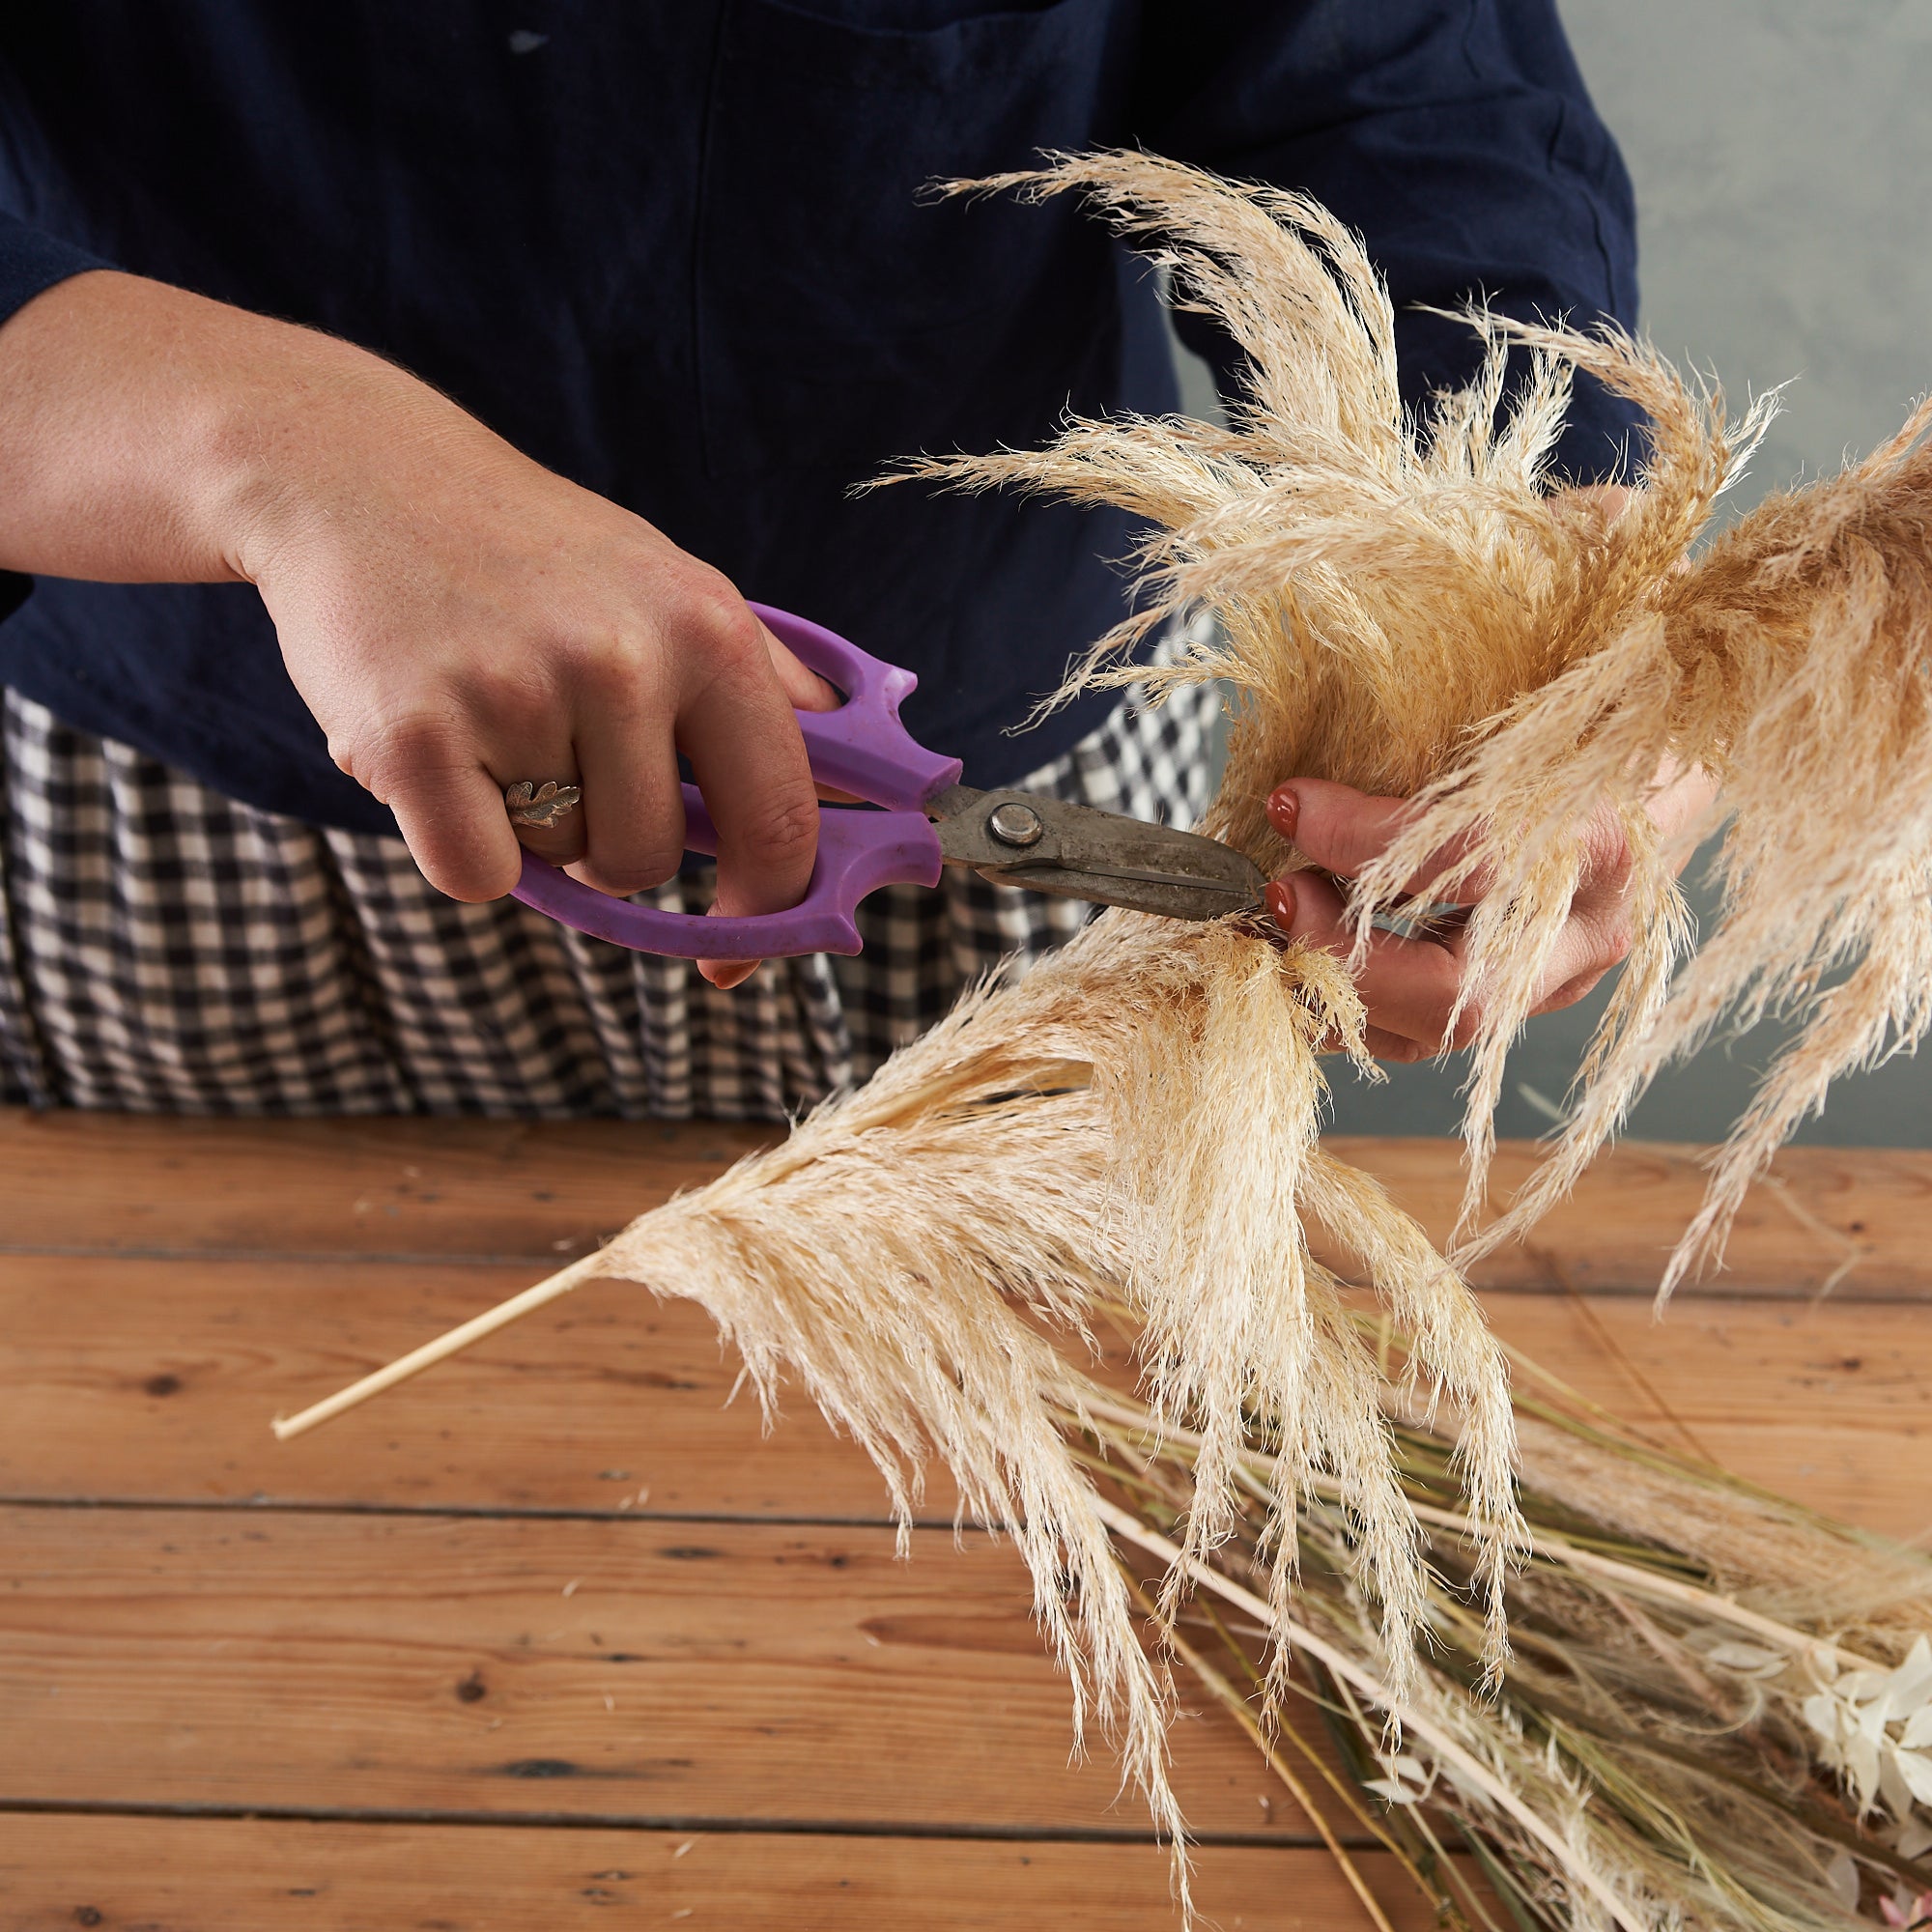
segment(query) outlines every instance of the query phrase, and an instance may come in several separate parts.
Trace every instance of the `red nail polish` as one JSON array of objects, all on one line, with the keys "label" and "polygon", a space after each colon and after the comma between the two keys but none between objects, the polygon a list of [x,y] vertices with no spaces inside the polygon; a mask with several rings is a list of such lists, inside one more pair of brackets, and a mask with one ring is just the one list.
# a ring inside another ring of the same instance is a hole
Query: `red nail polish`
[{"label": "red nail polish", "polygon": [[1293,887],[1286,881],[1277,880],[1269,883],[1264,890],[1264,899],[1269,915],[1280,929],[1290,935],[1296,913],[1296,896]]},{"label": "red nail polish", "polygon": [[1268,799],[1266,809],[1270,823],[1281,837],[1292,841],[1294,838],[1298,821],[1299,799],[1291,787],[1284,785],[1277,788]]}]

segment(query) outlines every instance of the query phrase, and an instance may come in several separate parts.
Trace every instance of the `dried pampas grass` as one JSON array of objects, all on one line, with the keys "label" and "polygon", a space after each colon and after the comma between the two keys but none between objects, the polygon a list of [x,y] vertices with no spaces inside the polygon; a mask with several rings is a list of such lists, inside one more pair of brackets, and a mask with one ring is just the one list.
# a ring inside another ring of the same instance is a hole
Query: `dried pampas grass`
[{"label": "dried pampas grass", "polygon": [[[1318,206],[1132,154],[1075,159],[1009,184],[1032,194],[1082,190],[1170,270],[1179,299],[1219,317],[1248,359],[1252,390],[1226,432],[1180,419],[1073,423],[1050,450],[917,462],[907,472],[969,488],[1011,483],[1130,507],[1150,521],[1144,611],[1079,667],[1071,684],[1224,678],[1236,695],[1230,768],[1207,828],[1274,871],[1295,864],[1263,809],[1279,780],[1308,774],[1424,801],[1410,831],[1357,893],[1357,914],[1414,904],[1411,874],[1435,872],[1436,893],[1485,867],[1497,883],[1472,919],[1480,1027],[1470,1096],[1471,1201],[1479,1198],[1496,1081],[1577,880],[1583,821],[1607,809],[1627,826],[1634,860],[1635,950],[1566,1136],[1503,1228],[1515,1229],[1565,1183],[1657,1066],[1737,1005],[1747,1016],[1794,995],[1811,1017],[1720,1170],[1695,1243],[1717,1239],[1742,1180],[1832,1071],[1923,1025],[1932,746],[1916,646],[1927,603],[1913,506],[1926,469],[1905,439],[1834,485],[1760,510],[1684,576],[1672,573],[1765,417],[1736,428],[1638,344],[1490,322],[1483,374],[1416,425],[1403,416],[1388,299],[1354,240]],[[1329,1553],[1373,1614],[1379,1677],[1398,1703],[1417,1682],[1414,1636],[1434,1617],[1422,1522],[1404,1480],[1379,1370],[1321,1254],[1343,1255],[1406,1334],[1409,1400],[1444,1400],[1461,1427],[1455,1454],[1478,1677],[1504,1671],[1501,1579],[1525,1540],[1512,1487],[1514,1437],[1505,1363],[1463,1280],[1376,1185],[1318,1146],[1324,1057],[1341,1048],[1368,1074],[1363,1010],[1343,962],[1236,921],[1189,926],[1114,911],[1022,980],[982,987],[862,1089],[820,1107],[780,1147],[631,1224],[606,1250],[509,1305],[513,1315],[596,1274],[701,1302],[737,1345],[767,1402],[790,1377],[873,1456],[904,1519],[928,1455],[946,1461],[974,1515],[1009,1526],[1033,1574],[1037,1615],[1074,1681],[1077,1716],[1097,1708],[1167,1831],[1180,1833],[1164,1770],[1165,1687],[1143,1651],[1078,1436],[1093,1419],[1069,1365],[1101,1309],[1132,1324],[1151,1429],[1190,1445],[1163,1599],[1166,1615],[1231,1539],[1245,1539],[1277,1631],[1289,1629],[1303,1500],[1328,1498]],[[1642,489],[1613,525],[1552,502],[1542,479],[1577,366],[1645,404],[1658,427]],[[1673,989],[1686,928],[1670,854],[1650,836],[1644,802],[1665,757],[1713,765],[1731,786],[1726,922]],[[1208,608],[1220,639],[1163,668],[1118,668],[1117,649],[1172,616]],[[392,1381],[509,1315],[477,1321],[378,1378]],[[1528,387],[1504,397],[1510,343],[1530,346]],[[1820,975],[1845,957],[1861,962],[1844,986],[1821,989]],[[1255,1417],[1270,1431],[1264,1475],[1248,1452]]]},{"label": "dried pampas grass", "polygon": [[[1762,503],[1680,574],[1666,574],[1596,615],[1597,635],[1549,680],[1516,699],[1425,788],[1416,821],[1359,886],[1362,906],[1400,898],[1406,874],[1435,849],[1462,844],[1454,869],[1486,868],[1495,885],[1478,917],[1473,956],[1492,1009],[1487,1016],[1471,1107],[1492,1103],[1534,959],[1578,864],[1580,822],[1605,806],[1639,831],[1661,755],[1707,768],[1721,781],[1720,803],[1671,848],[1634,838],[1634,951],[1621,989],[1594,1039],[1575,1105],[1548,1163],[1479,1244],[1485,1249],[1527,1228],[1571,1183],[1663,1065],[1692,1052],[1722,1025],[1745,1029],[1775,1011],[1797,1024],[1719,1155],[1706,1202],[1671,1260],[1662,1290],[1717,1259],[1747,1185],[1840,1074],[1915,1047],[1932,1018],[1932,404],[1921,404],[1896,438],[1835,478]],[[1722,439],[1713,405],[1698,411],[1662,366],[1613,342],[1569,352],[1649,407],[1661,425],[1651,481],[1604,541],[1605,554],[1645,546],[1673,491],[1701,516]],[[1722,899],[1714,929],[1672,980],[1689,939],[1673,875],[1686,847],[1723,825],[1716,869]]]},{"label": "dried pampas grass", "polygon": [[[1228,184],[1150,156],[1103,154],[966,188],[1083,193],[1170,272],[1178,302],[1219,321],[1246,359],[1253,384],[1226,434],[1180,419],[1073,423],[1048,450],[918,462],[907,472],[973,489],[1006,484],[1130,508],[1159,526],[1144,550],[1145,606],[1089,656],[1065,689],[1143,674],[1112,665],[1143,634],[1185,611],[1212,610],[1227,639],[1154,675],[1158,684],[1226,676],[1245,695],[1228,778],[1208,827],[1276,870],[1295,863],[1264,818],[1266,793],[1286,777],[1312,776],[1418,802],[1405,832],[1352,888],[1359,960],[1377,914],[1413,915],[1477,887],[1459,1020],[1475,1031],[1464,1127],[1470,1157],[1462,1261],[1522,1233],[1569,1187],[1661,1068],[1723,1027],[1787,1013],[1798,1029],[1718,1157],[1708,1196],[1661,1285],[1716,1259],[1747,1184],[1839,1074],[1914,1046],[1932,1020],[1932,486],[1931,401],[1866,460],[1802,493],[1773,496],[1686,566],[1684,558],[1771,418],[1771,397],[1732,423],[1719,393],[1695,391],[1651,349],[1607,327],[1592,335],[1472,315],[1489,347],[1481,375],[1411,425],[1400,410],[1388,298],[1351,235],[1303,197]],[[1592,820],[1620,820],[1632,853],[1631,954],[1548,1164],[1492,1226],[1478,1230],[1505,1058],[1537,1000],[1582,868]],[[1629,506],[1608,524],[1544,489],[1574,370],[1642,405],[1654,424],[1649,455]],[[1692,847],[1722,826],[1718,923],[1694,957],[1677,874]],[[1655,836],[1647,805],[1685,767],[1704,767],[1721,781],[1720,801],[1666,842]],[[1527,385],[1504,394],[1510,346],[1531,352]]]},{"label": "dried pampas grass", "polygon": [[[1151,1411],[1194,1442],[1183,1557],[1198,1562],[1232,1533],[1249,1413],[1281,1416],[1265,1535],[1268,1597],[1285,1610],[1294,1572],[1296,1498],[1312,1480],[1330,1485],[1353,1526],[1354,1573],[1378,1610],[1394,1679],[1404,1682],[1424,1605],[1418,1524],[1393,1463],[1376,1358],[1353,1328],[1338,1278],[1310,1255],[1309,1229],[1322,1227],[1414,1335],[1417,1379],[1468,1419],[1463,1447],[1492,1667],[1501,1663],[1501,1563],[1516,1535],[1506,1369],[1468,1290],[1376,1184],[1317,1148],[1320,1041],[1360,1019],[1340,965],[1321,954],[1291,973],[1271,945],[1230,924],[1179,929],[1141,915],[1110,914],[1018,983],[984,987],[856,1092],[821,1106],[783,1144],[636,1221],[595,1258],[594,1270],[701,1302],[739,1348],[761,1394],[793,1378],[881,1466],[903,1521],[918,1504],[920,1463],[934,1452],[952,1468],[971,1515],[1009,1527],[1034,1577],[1037,1614],[1076,1687],[1076,1728],[1091,1698],[1174,1841],[1182,1830],[1164,1775],[1165,1695],[1111,1556],[1106,1518],[1064,1425],[1084,1409],[1068,1358],[1087,1355],[1094,1311],[1130,1310]],[[1170,1572],[1170,1608],[1188,1573],[1182,1561]]]}]

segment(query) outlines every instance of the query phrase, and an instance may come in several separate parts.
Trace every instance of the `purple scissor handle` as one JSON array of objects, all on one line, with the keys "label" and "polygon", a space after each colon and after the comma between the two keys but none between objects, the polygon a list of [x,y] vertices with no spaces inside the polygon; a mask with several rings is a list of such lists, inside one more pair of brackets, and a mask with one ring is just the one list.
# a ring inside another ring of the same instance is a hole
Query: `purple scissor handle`
[{"label": "purple scissor handle", "polygon": [[[921,807],[959,780],[962,765],[916,744],[898,719],[899,704],[918,685],[914,673],[875,659],[837,634],[791,613],[753,603],[759,618],[806,666],[843,693],[846,702],[834,711],[796,713],[815,779],[825,785],[887,810],[821,811],[816,860],[805,899],[789,911],[753,917],[715,918],[667,912],[599,893],[527,851],[513,896],[574,928],[637,951],[685,958],[751,959],[823,952],[856,955],[863,946],[852,913],[868,893],[891,883],[937,884],[942,868],[941,840]],[[717,852],[717,833],[698,790],[683,785],[687,849],[709,856]]]}]

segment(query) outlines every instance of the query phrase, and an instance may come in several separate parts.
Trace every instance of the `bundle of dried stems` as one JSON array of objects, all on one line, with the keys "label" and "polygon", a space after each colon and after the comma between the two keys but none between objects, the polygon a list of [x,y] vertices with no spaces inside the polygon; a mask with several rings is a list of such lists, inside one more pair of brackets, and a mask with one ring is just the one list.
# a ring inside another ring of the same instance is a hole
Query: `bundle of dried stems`
[{"label": "bundle of dried stems", "polygon": [[[1578,1926],[1824,1932],[1886,1902],[1909,1924],[1932,1874],[1932,1565],[1641,1439],[1519,1355],[1522,1487],[1533,1554],[1510,1584],[1514,1651],[1495,1693],[1482,1688],[1483,1623],[1472,1613],[1469,1533],[1447,1433],[1426,1415],[1398,1415],[1394,1442],[1404,1483],[1427,1529],[1429,1645],[1406,1690],[1390,1686],[1386,1650],[1350,1569],[1353,1527],[1331,1484],[1302,1492],[1300,1585],[1288,1619],[1255,1593],[1272,1473],[1272,1429],[1258,1417],[1240,1458],[1241,1531],[1192,1571],[1203,1591],[1172,1634],[1179,1656],[1244,1726],[1324,1838],[1378,1932],[1390,1921],[1347,1840],[1378,1840],[1455,1932],[1544,1932]],[[1077,1433],[1099,1478],[1122,1503],[1110,1517],[1126,1552],[1172,1562],[1197,1439],[1163,1429],[1147,1409],[1094,1390]],[[1403,1347],[1384,1320],[1357,1317],[1384,1350]],[[1269,1678],[1266,1656],[1292,1643],[1294,1668]]]},{"label": "bundle of dried stems", "polygon": [[[1389,300],[1353,238],[1311,202],[1226,184],[1145,155],[1072,159],[1012,184],[1033,194],[1083,189],[1168,268],[1179,299],[1215,315],[1247,357],[1252,390],[1225,432],[1180,418],[1072,424],[1049,451],[917,463],[910,472],[971,487],[1014,483],[1128,506],[1150,520],[1144,611],[1087,659],[1072,682],[1225,678],[1237,701],[1227,780],[1206,827],[1273,870],[1294,863],[1263,812],[1274,783],[1303,774],[1423,799],[1425,810],[1357,895],[1363,918],[1487,868],[1497,884],[1471,923],[1481,1021],[1469,1104],[1472,1201],[1479,1194],[1500,1065],[1570,898],[1584,819],[1605,802],[1627,822],[1635,859],[1636,947],[1557,1152],[1502,1226],[1517,1228],[1567,1181],[1657,1066],[1738,1003],[1748,1016],[1788,996],[1810,1016],[1727,1155],[1687,1255],[1717,1240],[1748,1173],[1834,1071],[1932,1017],[1932,739],[1918,646],[1931,602],[1921,504],[1932,470],[1906,436],[1835,483],[1766,505],[1680,575],[1672,572],[1766,414],[1736,430],[1638,344],[1491,324],[1483,375],[1413,424],[1399,405]],[[1180,1829],[1163,1771],[1165,1690],[1138,1643],[1103,1505],[1064,1428],[1067,1364],[1096,1306],[1129,1309],[1157,1426],[1189,1441],[1188,1492],[1165,1603],[1235,1530],[1257,1479],[1267,1492],[1257,1547],[1271,1614],[1289,1617],[1303,1498],[1335,1494],[1391,1693],[1406,1694],[1429,1601],[1423,1533],[1384,1415],[1382,1379],[1310,1236],[1320,1230],[1413,1339],[1406,1369],[1462,1419],[1458,1463],[1485,1672],[1502,1669],[1501,1578],[1521,1539],[1506,1365],[1463,1280],[1376,1185],[1318,1146],[1324,1052],[1363,1055],[1363,1012],[1343,961],[1232,922],[1193,927],[1116,911],[1022,980],[981,988],[862,1089],[820,1107],[780,1147],[633,1223],[603,1252],[374,1379],[383,1386],[592,1275],[626,1277],[708,1307],[769,1399],[789,1375],[876,1460],[903,1516],[930,1454],[949,1463],[972,1513],[1011,1525],[1080,1710],[1097,1704],[1165,1827]],[[1657,422],[1655,449],[1633,505],[1610,526],[1553,508],[1542,479],[1576,365],[1642,402]],[[1726,919],[1672,989],[1686,930],[1670,854],[1650,837],[1643,803],[1664,757],[1713,766],[1727,785]],[[1209,608],[1221,639],[1155,673],[1114,668],[1114,649],[1173,614]],[[1509,341],[1533,349],[1528,388],[1504,395]],[[1270,1418],[1265,1475],[1257,1478],[1246,1429]]]}]

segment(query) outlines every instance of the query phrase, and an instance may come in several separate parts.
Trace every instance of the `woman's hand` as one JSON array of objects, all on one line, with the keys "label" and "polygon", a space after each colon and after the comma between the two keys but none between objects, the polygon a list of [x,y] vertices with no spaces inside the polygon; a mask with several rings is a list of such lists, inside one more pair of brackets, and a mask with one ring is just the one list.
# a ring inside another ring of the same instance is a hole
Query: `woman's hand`
[{"label": "woman's hand", "polygon": [[[838,696],[769,636],[729,582],[632,513],[542,469],[422,382],[355,346],[130,276],[97,271],[47,290],[0,328],[0,565],[117,581],[252,581],[271,611],[292,681],[326,731],[335,762],[391,808],[424,875],[453,898],[491,900],[515,885],[525,843],[604,890],[625,895],[668,880],[684,851],[677,753],[687,756],[720,831],[718,911],[737,916],[779,911],[804,896],[816,852],[817,799],[793,707],[830,708]],[[521,780],[581,783],[582,805],[548,830],[511,826],[501,791]],[[735,984],[753,966],[713,960],[701,967],[717,984]]]},{"label": "woman's hand", "polygon": [[[543,469],[420,384],[383,368],[348,371],[295,452],[281,454],[236,544],[237,569],[261,588],[298,690],[328,733],[331,757],[391,809],[426,877],[458,899],[494,899],[515,885],[523,843],[605,891],[624,895],[672,877],[685,846],[677,754],[687,757],[719,831],[717,910],[733,916],[776,912],[803,898],[815,856],[818,803],[793,707],[828,708],[838,697],[767,632],[730,583],[635,515]],[[524,779],[581,784],[583,803],[549,829],[511,827],[502,785]],[[719,984],[737,983],[753,965],[709,961],[702,968]]]},{"label": "woman's hand", "polygon": [[[1347,955],[1352,949],[1355,931],[1343,920],[1344,895],[1333,881],[1352,878],[1390,842],[1409,808],[1403,799],[1371,796],[1330,781],[1303,778],[1278,787],[1268,801],[1274,828],[1320,869],[1290,874],[1266,889],[1270,914],[1287,936]],[[1368,1011],[1367,1044],[1377,1058],[1410,1063],[1472,1041],[1482,1023],[1480,995],[1463,1005],[1452,1036],[1448,1022],[1466,977],[1466,922],[1451,914],[1426,934],[1406,936],[1377,930],[1356,985]],[[1631,857],[1621,822],[1605,809],[1587,827],[1583,869],[1565,923],[1548,959],[1533,1014],[1555,1010],[1582,999],[1630,951]],[[1668,766],[1661,771],[1649,801],[1650,817],[1666,842],[1705,814],[1718,789],[1707,774]],[[1600,537],[1624,513],[1634,495],[1627,485],[1607,484],[1565,489],[1552,495],[1549,507],[1587,536]],[[1471,905],[1486,895],[1487,882],[1479,875],[1463,886],[1461,905]],[[1408,893],[1428,893],[1428,878],[1406,881]]]},{"label": "woman's hand", "polygon": [[[1390,842],[1410,810],[1405,799],[1371,796],[1321,779],[1297,779],[1277,788],[1267,803],[1274,828],[1319,869],[1293,872],[1266,888],[1267,907],[1278,927],[1291,938],[1347,955],[1355,933],[1344,919],[1345,897],[1335,880],[1352,878]],[[1472,1041],[1482,1022],[1480,995],[1464,1005],[1451,1035],[1448,1019],[1466,980],[1465,923],[1451,914],[1425,935],[1375,931],[1356,986],[1368,1010],[1368,1047],[1379,1059],[1410,1063]],[[1567,919],[1548,958],[1533,1013],[1548,1012],[1579,1001],[1629,952],[1632,861],[1622,824],[1606,808],[1587,827],[1584,865]],[[1705,812],[1717,789],[1705,773],[1662,773],[1649,811],[1665,840]],[[1488,882],[1479,874],[1463,888],[1460,903],[1469,906],[1486,895]],[[1428,879],[1407,881],[1407,891],[1428,893]]]}]

